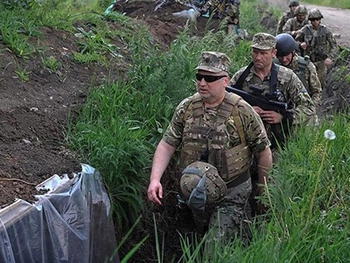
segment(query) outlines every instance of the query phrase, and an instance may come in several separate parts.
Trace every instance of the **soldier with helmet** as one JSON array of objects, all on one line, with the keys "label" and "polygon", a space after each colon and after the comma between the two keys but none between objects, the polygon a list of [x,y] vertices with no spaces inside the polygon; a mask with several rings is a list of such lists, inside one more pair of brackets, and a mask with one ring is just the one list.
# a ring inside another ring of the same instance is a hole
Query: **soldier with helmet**
[{"label": "soldier with helmet", "polygon": [[293,112],[293,117],[288,114],[286,116],[274,111],[267,111],[253,105],[255,109],[261,117],[265,124],[273,150],[283,145],[285,138],[280,130],[273,130],[275,124],[283,126],[286,122],[292,121],[293,125],[302,125],[307,123],[314,118],[316,112],[314,104],[303,84],[293,71],[285,67],[277,65],[273,60],[276,55],[276,38],[270,34],[264,33],[258,33],[253,36],[252,53],[252,62],[235,73],[231,80],[231,85],[251,93],[250,86],[254,86],[259,87],[262,91],[261,95],[265,95],[274,99],[274,100],[287,103],[289,107]]},{"label": "soldier with helmet", "polygon": [[[276,40],[274,36],[266,33],[258,33],[254,35],[252,43],[252,61],[249,65],[242,68],[234,74],[229,85],[253,94],[252,88],[260,91],[258,95],[276,101],[286,103],[290,112],[280,112],[273,110],[263,109],[256,104],[252,104],[255,110],[263,120],[269,138],[272,144],[271,149],[273,153],[274,161],[276,161],[278,154],[278,150],[283,147],[286,140],[293,126],[310,124],[314,122],[316,113],[314,104],[307,91],[301,81],[292,70],[274,63],[273,60],[276,54]],[[250,199],[253,214],[260,213],[256,201],[255,195],[259,193],[256,182],[258,181],[256,175],[255,166],[252,166],[252,173],[253,190]]]},{"label": "soldier with helmet", "polygon": [[230,80],[229,74],[230,60],[224,53],[204,51],[196,70],[196,93],[182,101],[177,107],[170,123],[155,151],[148,190],[148,199],[158,205],[162,205],[163,191],[161,178],[175,150],[180,147],[180,161],[182,173],[180,184],[182,198],[191,210],[196,228],[199,233],[203,234],[209,229],[213,230],[215,237],[224,239],[239,236],[245,241],[250,237],[245,234],[249,217],[245,213],[252,187],[249,172],[253,156],[257,157],[259,170],[259,183],[264,184],[267,180],[268,173],[272,166],[272,157],[270,145],[262,120],[252,107],[240,97],[225,90]]},{"label": "soldier with helmet", "polygon": [[293,70],[296,75],[297,75],[304,85],[316,106],[319,105],[322,97],[322,89],[321,84],[318,78],[316,68],[314,64],[310,60],[308,56],[304,57],[298,55],[296,51],[298,50],[298,44],[292,36],[286,33],[283,33],[276,36],[276,46],[277,52],[275,57],[274,62]]},{"label": "soldier with helmet", "polygon": [[276,34],[279,34],[283,32],[283,27],[287,21],[289,19],[294,17],[294,12],[298,5],[299,7],[299,2],[295,0],[291,0],[289,4],[289,11],[284,13],[283,14],[278,23],[277,27]]},{"label": "soldier with helmet", "polygon": [[310,24],[306,25],[297,32],[296,40],[300,42],[300,48],[303,50],[304,54],[309,56],[311,61],[315,64],[320,82],[324,90],[326,80],[327,68],[332,65],[337,56],[338,50],[338,46],[336,41],[332,33],[329,28],[320,23],[323,16],[319,9],[310,9],[308,17]]},{"label": "soldier with helmet", "polygon": [[236,36],[239,34],[239,27],[240,17],[239,19],[240,11],[239,13],[240,0],[200,0],[204,4],[201,8],[202,13],[208,12],[208,16],[212,14],[214,18],[223,19],[226,24],[226,30],[228,34],[232,34]]},{"label": "soldier with helmet", "polygon": [[308,11],[305,5],[300,5],[295,9],[294,16],[294,17],[287,20],[286,24],[283,27],[283,32],[289,34],[295,38],[296,36],[297,31],[310,22],[307,20]]}]

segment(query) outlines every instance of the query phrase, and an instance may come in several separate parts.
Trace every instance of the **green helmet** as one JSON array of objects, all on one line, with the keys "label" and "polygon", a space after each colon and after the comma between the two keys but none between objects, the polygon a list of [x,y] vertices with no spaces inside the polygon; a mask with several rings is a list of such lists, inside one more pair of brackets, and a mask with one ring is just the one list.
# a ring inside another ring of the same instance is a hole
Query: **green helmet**
[{"label": "green helmet", "polygon": [[295,16],[300,15],[306,15],[308,14],[308,10],[307,10],[306,6],[302,5],[298,5],[294,12],[294,14]]},{"label": "green helmet", "polygon": [[210,206],[219,203],[226,194],[227,188],[226,184],[220,176],[219,176],[217,168],[210,164],[205,162],[197,161],[187,166],[182,173],[182,176],[180,182],[180,187],[182,194],[186,201],[186,202],[191,209],[204,210],[206,206]]},{"label": "green helmet", "polygon": [[311,9],[309,12],[308,20],[309,18],[309,20],[314,19],[319,19],[323,18],[323,16],[319,9]]},{"label": "green helmet", "polygon": [[294,0],[293,0],[291,1],[290,2],[289,7],[295,6],[299,6],[299,2]]}]

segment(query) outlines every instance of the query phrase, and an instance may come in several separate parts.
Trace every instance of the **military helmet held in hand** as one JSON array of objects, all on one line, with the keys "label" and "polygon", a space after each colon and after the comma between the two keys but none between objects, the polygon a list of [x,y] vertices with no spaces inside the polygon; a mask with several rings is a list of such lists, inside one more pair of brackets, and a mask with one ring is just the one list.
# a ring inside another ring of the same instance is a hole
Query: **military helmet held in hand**
[{"label": "military helmet held in hand", "polygon": [[285,33],[281,33],[276,36],[276,41],[277,57],[282,57],[290,54],[296,50],[298,49],[298,44],[293,37],[289,34]]},{"label": "military helmet held in hand", "polygon": [[319,19],[323,18],[323,16],[319,9],[311,9],[309,12],[308,20],[309,18],[309,20],[314,19]]},{"label": "military helmet held in hand", "polygon": [[191,198],[197,187],[203,183],[204,195],[206,195],[205,205],[214,205],[221,201],[226,194],[227,188],[226,184],[223,180],[219,175],[216,167],[210,164],[205,162],[198,161],[189,165],[183,170],[182,175],[180,182],[180,186],[182,194],[191,209]]},{"label": "military helmet held in hand", "polygon": [[306,6],[302,5],[300,5],[295,9],[294,14],[295,16],[300,15],[306,15],[308,14],[308,10],[307,10]]}]

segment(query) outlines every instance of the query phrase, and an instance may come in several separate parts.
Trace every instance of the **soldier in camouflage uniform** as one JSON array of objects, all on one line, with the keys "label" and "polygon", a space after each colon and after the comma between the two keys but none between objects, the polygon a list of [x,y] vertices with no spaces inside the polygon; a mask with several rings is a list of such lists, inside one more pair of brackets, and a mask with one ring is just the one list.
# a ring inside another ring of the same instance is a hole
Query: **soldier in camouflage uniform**
[{"label": "soldier in camouflage uniform", "polygon": [[238,35],[239,23],[239,9],[240,1],[238,0],[207,0],[209,3],[209,11],[211,15],[213,13],[213,18],[223,19],[225,20],[227,28],[227,33],[230,34]]},{"label": "soldier in camouflage uniform", "polygon": [[[203,162],[207,163],[208,171],[213,170],[212,166],[215,166],[227,189],[225,196],[216,202],[197,209],[189,205],[192,211],[194,221],[197,231],[203,234],[206,230],[211,229],[217,238],[224,237],[232,238],[243,233],[246,222],[245,210],[251,190],[251,181],[249,171],[251,164],[252,157],[256,155],[259,165],[259,179],[261,183],[265,182],[272,165],[272,157],[269,141],[263,124],[259,116],[250,105],[235,94],[226,92],[225,88],[230,80],[229,74],[230,60],[225,54],[217,52],[203,52],[197,69],[196,82],[197,93],[183,100],[177,107],[168,128],[158,146],[154,155],[148,191],[148,199],[160,206],[163,195],[163,190],[160,180],[176,148],[181,147],[180,163],[182,168],[186,168],[183,177],[204,170]],[[215,194],[215,189],[206,189],[206,194],[210,196]],[[181,189],[187,188],[186,184],[193,182],[184,180]],[[183,191],[185,198],[190,194]]]},{"label": "soldier in camouflage uniform", "polygon": [[[250,85],[254,85],[264,89],[263,95],[275,96],[278,101],[286,102],[293,111],[293,118],[292,120],[294,125],[302,125],[309,122],[315,115],[315,106],[303,84],[293,71],[285,67],[279,66],[274,63],[273,59],[276,55],[276,40],[274,36],[266,33],[259,33],[253,36],[252,53],[253,60],[250,66],[241,68],[238,72],[235,73],[231,80],[231,85],[235,86],[243,73],[247,74],[242,83],[242,89],[246,91],[251,92],[249,88]],[[265,126],[270,134],[269,137],[272,143],[273,148],[284,142],[277,142],[276,140],[279,136],[271,131],[270,126],[272,124],[282,123],[287,117],[273,111],[265,111],[253,105],[255,109],[265,123]],[[276,69],[277,79],[277,84],[272,87],[270,85],[273,78],[272,71],[273,67]]]},{"label": "soldier in camouflage uniform", "polygon": [[299,2],[294,0],[291,0],[289,6],[290,10],[287,12],[283,13],[283,14],[279,21],[277,26],[276,35],[282,33],[283,31],[283,27],[287,21],[289,19],[294,17],[294,12],[297,7],[298,5],[299,7]]},{"label": "soldier in camouflage uniform", "polygon": [[300,56],[296,52],[298,49],[298,44],[290,34],[283,33],[276,36],[276,46],[277,52],[276,57],[274,60],[275,63],[280,64],[294,71],[294,72],[299,78],[302,82],[304,86],[307,90],[313,101],[316,107],[319,105],[322,97],[322,89],[321,84],[318,78],[316,68],[314,64],[310,60],[308,56],[304,57]]},{"label": "soldier in camouflage uniform", "polygon": [[[235,73],[231,80],[230,85],[245,91],[251,93],[250,86],[253,85],[264,91],[261,95],[274,99],[273,100],[287,103],[293,112],[292,116],[288,115],[284,116],[277,111],[264,110],[256,105],[252,105],[263,121],[270,140],[272,144],[271,148],[273,152],[274,161],[276,161],[278,147],[283,145],[287,135],[286,130],[288,133],[292,122],[295,125],[301,125],[315,120],[315,106],[307,91],[299,79],[292,70],[285,67],[276,65],[273,60],[276,54],[276,40],[274,36],[266,33],[258,33],[254,35],[252,45],[252,55],[253,61],[246,67],[241,68],[238,72]],[[251,170],[253,187],[252,193],[249,199],[253,215],[263,213],[260,209],[256,201],[256,196],[261,194],[258,185],[258,180],[256,174],[256,168],[254,165]]]},{"label": "soldier in camouflage uniform", "polygon": [[308,19],[307,18],[308,11],[305,5],[299,5],[295,10],[293,18],[288,19],[284,26],[282,31],[289,34],[295,38],[298,30],[302,28],[304,26],[309,23]]},{"label": "soldier in camouflage uniform", "polygon": [[311,23],[305,26],[298,31],[297,35],[296,40],[300,42],[300,47],[304,54],[309,56],[311,61],[315,64],[320,82],[324,90],[326,80],[327,68],[332,65],[337,56],[338,48],[336,41],[330,29],[321,23],[323,16],[318,9],[310,9],[308,18]]}]

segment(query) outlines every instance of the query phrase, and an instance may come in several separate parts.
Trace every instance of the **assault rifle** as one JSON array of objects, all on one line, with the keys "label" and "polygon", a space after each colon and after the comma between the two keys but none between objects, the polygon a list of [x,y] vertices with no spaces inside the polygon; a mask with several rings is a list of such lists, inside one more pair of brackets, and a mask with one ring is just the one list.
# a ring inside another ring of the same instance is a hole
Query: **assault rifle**
[{"label": "assault rifle", "polygon": [[226,87],[227,92],[233,92],[241,97],[252,106],[257,106],[264,110],[274,111],[279,113],[283,116],[282,123],[276,124],[271,125],[271,130],[273,134],[273,137],[271,141],[273,149],[278,145],[283,146],[286,139],[289,135],[291,127],[292,129],[293,113],[292,109],[288,109],[288,104],[284,102],[278,101],[279,93],[271,96],[264,95],[261,93],[265,90],[257,86],[251,85],[250,84],[249,88],[253,92],[247,92],[241,89],[231,86]]},{"label": "assault rifle", "polygon": [[254,85],[250,85],[249,88],[253,92],[247,92],[241,89],[230,86],[226,87],[227,92],[232,92],[238,95],[251,105],[253,106],[257,106],[264,110],[274,111],[280,113],[284,118],[288,119],[292,119],[293,115],[293,111],[290,109],[288,109],[288,104],[284,102],[281,102],[266,95],[262,94],[264,90],[264,89]]}]

